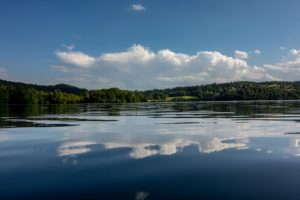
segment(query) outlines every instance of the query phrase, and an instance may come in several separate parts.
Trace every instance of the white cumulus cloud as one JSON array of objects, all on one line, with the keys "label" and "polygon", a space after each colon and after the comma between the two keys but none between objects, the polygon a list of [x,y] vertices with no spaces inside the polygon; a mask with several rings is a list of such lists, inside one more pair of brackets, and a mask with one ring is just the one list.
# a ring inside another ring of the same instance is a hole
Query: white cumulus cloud
[{"label": "white cumulus cloud", "polygon": [[142,11],[146,10],[146,7],[142,6],[144,5],[138,4],[132,4],[131,7],[132,10],[135,11]]},{"label": "white cumulus cloud", "polygon": [[81,52],[75,51],[73,51],[65,52],[61,51],[54,52],[58,58],[66,63],[71,64],[82,67],[88,67],[94,64],[96,60],[92,57],[85,54]]},{"label": "white cumulus cloud", "polygon": [[114,53],[108,53],[104,54],[99,58],[102,60],[108,62],[124,63],[137,62],[145,62],[155,57],[155,54],[149,50],[144,47],[140,45],[133,45],[133,46],[129,48],[126,52]]},{"label": "white cumulus cloud", "polygon": [[268,70],[273,74],[283,80],[285,80],[294,81],[299,80],[300,74],[300,50],[295,49],[291,49],[288,54],[288,55],[283,57],[280,62],[273,64],[265,64],[263,67]]},{"label": "white cumulus cloud", "polygon": [[248,57],[248,53],[244,51],[236,50],[235,49],[234,55],[235,53],[235,58],[242,59],[247,59]]},{"label": "white cumulus cloud", "polygon": [[[82,87],[92,88],[113,87],[119,87],[129,89],[146,89],[193,85],[219,82],[238,81],[243,80],[254,81],[277,80],[276,73],[268,73],[275,71],[265,66],[257,66],[249,65],[245,59],[245,52],[238,51],[239,56],[231,57],[217,51],[200,51],[193,54],[178,53],[168,49],[162,49],[155,52],[148,48],[141,45],[134,45],[124,51],[103,53],[101,56],[91,56],[86,53],[77,51],[56,51],[55,54],[59,61],[53,69],[64,73],[66,77],[64,80],[71,84],[75,84]],[[294,56],[297,57],[297,52],[293,51]]]}]

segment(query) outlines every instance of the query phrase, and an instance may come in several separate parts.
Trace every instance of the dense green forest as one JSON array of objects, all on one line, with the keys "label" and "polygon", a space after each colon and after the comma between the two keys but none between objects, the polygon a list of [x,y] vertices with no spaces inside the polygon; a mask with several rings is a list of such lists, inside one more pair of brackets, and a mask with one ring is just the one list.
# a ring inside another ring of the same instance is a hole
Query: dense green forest
[{"label": "dense green forest", "polygon": [[158,101],[218,101],[241,100],[287,100],[300,99],[300,82],[263,82],[259,83],[253,82],[236,82],[185,87],[178,87],[171,89],[159,89],[144,91],[133,91],[123,90],[116,88],[93,90],[87,90],[64,84],[60,84],[52,86],[44,86],[0,80],[0,104],[61,104],[84,103],[124,103],[135,102]]},{"label": "dense green forest", "polygon": [[296,82],[259,82],[261,83],[253,82],[235,82],[215,84],[204,85],[187,87],[177,87],[172,89],[154,90],[147,91],[143,92],[147,99],[153,99],[165,101],[183,101],[187,100],[210,101],[218,101],[241,100],[291,100],[300,99],[300,81]]},{"label": "dense green forest", "polygon": [[20,83],[0,80],[0,104],[61,104],[84,103],[116,103],[139,102],[147,101],[146,100],[141,92],[133,91],[121,90],[117,88],[104,89],[98,90],[91,90],[81,89],[70,85],[62,84],[51,86],[44,86],[29,84]]}]

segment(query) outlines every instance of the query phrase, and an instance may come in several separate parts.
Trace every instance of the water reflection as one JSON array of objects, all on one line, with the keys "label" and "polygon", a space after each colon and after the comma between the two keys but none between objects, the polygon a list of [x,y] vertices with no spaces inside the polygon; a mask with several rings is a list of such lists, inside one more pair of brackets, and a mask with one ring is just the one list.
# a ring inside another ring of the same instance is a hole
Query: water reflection
[{"label": "water reflection", "polygon": [[91,151],[90,145],[96,144],[96,142],[90,141],[77,141],[75,142],[66,142],[61,145],[60,146],[58,149],[58,156],[72,156],[80,154],[83,154],[88,152]]},{"label": "water reflection", "polygon": [[[252,138],[286,137],[284,132],[296,130],[300,128],[299,123],[292,122],[272,121],[265,122],[253,120],[246,123],[240,123],[236,120],[217,118],[219,119],[200,119],[198,124],[184,124],[176,125],[169,123],[156,124],[163,119],[142,117],[138,120],[130,116],[121,116],[117,124],[108,123],[102,124],[81,124],[80,129],[74,127],[69,128],[69,132],[65,134],[64,141],[75,140],[74,145],[65,142],[58,148],[58,156],[69,156],[73,154],[86,153],[90,151],[89,145],[98,145],[103,146],[106,150],[125,148],[130,149],[129,154],[130,158],[139,159],[157,155],[172,155],[185,148],[193,145],[197,147],[198,151],[205,154],[217,152],[228,149],[234,148],[239,150],[252,148],[251,144]],[[253,149],[260,149],[263,147],[253,147]],[[272,152],[267,149],[268,154]]]},{"label": "water reflection", "polygon": [[0,142],[8,141],[9,139],[9,137],[6,133],[6,132],[0,129]]},{"label": "water reflection", "polygon": [[187,139],[176,139],[172,141],[159,143],[121,143],[107,142],[107,143],[99,141],[85,141],[67,142],[60,145],[57,151],[59,157],[68,156],[75,156],[79,154],[83,154],[91,151],[90,145],[94,145],[96,144],[103,145],[107,149],[130,148],[131,150],[129,155],[131,158],[138,159],[156,155],[171,155],[176,153],[184,148],[192,145],[196,145],[200,153],[211,153],[221,151],[230,148],[245,149],[249,147],[247,147],[248,139],[237,139],[230,142],[224,142],[220,139],[216,137],[212,138],[198,137],[199,141],[195,141]]},{"label": "water reflection", "polygon": [[[300,102],[193,102],[191,103],[160,103],[138,104],[102,104],[40,107],[34,108],[32,112],[26,108],[18,113],[18,108],[7,108],[0,116],[0,153],[0,184],[3,189],[0,195],[1,199],[14,199],[1,197],[20,197],[19,199],[50,196],[48,199],[102,199],[167,199],[178,195],[178,199],[226,199],[247,199],[254,191],[258,192],[253,200],[262,197],[278,197],[281,193],[285,197],[294,197],[298,195],[299,176],[300,136],[298,135],[300,128]],[[53,126],[53,124],[69,124],[78,126]],[[7,124],[15,126],[7,129]]]},{"label": "water reflection", "polygon": [[149,195],[149,193],[148,192],[140,191],[141,192],[137,192],[135,199],[136,200],[145,200]]},{"label": "water reflection", "polygon": [[[130,149],[129,156],[135,159],[139,159],[157,155],[172,155],[185,148],[192,145],[196,146],[200,153],[211,153],[233,148],[238,149],[248,149],[251,138],[272,137],[284,137],[283,133],[296,133],[300,128],[300,121],[299,102],[217,102],[209,103],[203,102],[181,103],[117,104],[88,104],[84,105],[56,106],[11,107],[3,108],[0,121],[7,126],[11,125],[25,127],[29,126],[46,127],[71,126],[65,128],[58,140],[62,141],[57,150],[57,157],[70,157],[88,153],[92,151],[91,146],[99,145],[108,150],[122,148]],[[296,145],[296,139],[289,148],[293,155],[298,155]],[[8,134],[0,132],[0,141],[8,140]],[[262,147],[254,148],[259,151]],[[267,149],[267,153],[273,152]]]},{"label": "water reflection", "polygon": [[244,143],[237,143],[236,141],[231,143],[223,143],[222,139],[216,138],[210,138],[200,137],[198,141],[194,141],[186,139],[176,139],[172,141],[166,143],[154,144],[156,143],[150,144],[133,144],[111,143],[106,143],[102,144],[108,149],[129,147],[132,150],[129,155],[132,158],[138,159],[143,158],[150,156],[157,155],[171,155],[176,153],[184,148],[192,145],[196,145],[200,153],[211,153],[224,150],[230,148],[244,148],[248,145]]},{"label": "water reflection", "polygon": [[289,148],[286,150],[293,156],[300,156],[300,137],[292,137],[291,139],[290,137]]}]

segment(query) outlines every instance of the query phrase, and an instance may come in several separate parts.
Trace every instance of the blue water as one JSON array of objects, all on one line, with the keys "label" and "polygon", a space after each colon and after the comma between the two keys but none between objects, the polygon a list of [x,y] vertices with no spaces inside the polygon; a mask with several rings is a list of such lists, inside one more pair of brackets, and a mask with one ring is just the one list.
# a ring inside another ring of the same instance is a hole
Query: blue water
[{"label": "blue water", "polygon": [[130,199],[134,200],[149,199],[300,199],[300,102],[294,101],[264,101],[262,102],[203,102],[124,104],[103,104],[35,106],[12,106],[0,107],[0,199]]}]

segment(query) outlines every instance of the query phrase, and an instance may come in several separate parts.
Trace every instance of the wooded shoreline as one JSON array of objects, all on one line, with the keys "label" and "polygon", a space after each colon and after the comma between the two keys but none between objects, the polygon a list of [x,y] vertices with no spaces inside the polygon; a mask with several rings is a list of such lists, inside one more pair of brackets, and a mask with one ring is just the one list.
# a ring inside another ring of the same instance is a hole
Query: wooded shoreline
[{"label": "wooded shoreline", "polygon": [[124,90],[117,88],[90,90],[75,87],[70,85],[64,84],[45,86],[0,80],[0,104],[62,104],[85,103],[120,103],[143,102],[155,101],[156,102],[183,101],[223,101],[246,100],[295,100],[300,99],[300,81],[292,82],[277,81],[269,82],[245,82],[245,81],[225,83],[218,83],[204,85],[183,87],[177,87],[169,89],[157,89],[142,91],[136,91]]}]

